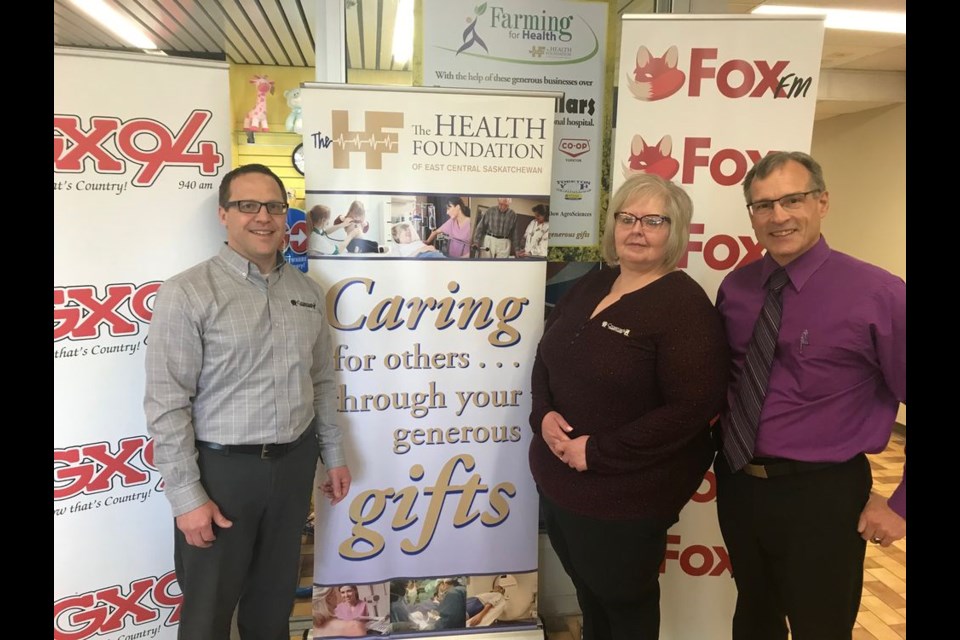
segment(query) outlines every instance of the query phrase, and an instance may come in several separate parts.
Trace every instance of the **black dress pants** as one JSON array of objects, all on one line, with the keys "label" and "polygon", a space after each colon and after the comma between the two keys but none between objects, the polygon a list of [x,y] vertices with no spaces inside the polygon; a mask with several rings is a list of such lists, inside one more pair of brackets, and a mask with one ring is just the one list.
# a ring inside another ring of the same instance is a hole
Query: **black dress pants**
[{"label": "black dress pants", "polygon": [[175,568],[183,599],[178,639],[183,640],[229,640],[233,613],[236,608],[240,635],[243,640],[289,640],[289,620],[298,581],[302,530],[308,514],[319,451],[318,439],[311,437],[281,457],[265,459],[249,454],[230,454],[199,447],[198,463],[204,488],[226,518],[232,521],[232,528],[215,529],[216,539],[210,548],[200,548],[186,544],[184,535],[175,527]]},{"label": "black dress pants", "polygon": [[558,558],[573,582],[583,617],[583,640],[655,640],[659,637],[660,617],[659,569],[665,555],[667,530],[673,523],[653,519],[603,520],[580,515],[560,507],[541,494],[541,506],[549,538]]},{"label": "black dress pants", "polygon": [[869,464],[864,454],[827,468],[770,478],[755,478],[741,471],[732,475],[721,453],[716,460],[718,518],[724,540],[728,550],[738,593],[733,626],[733,640],[786,640],[788,620],[793,640],[850,640],[861,598],[865,545],[857,530],[859,517],[867,501],[872,482]]}]

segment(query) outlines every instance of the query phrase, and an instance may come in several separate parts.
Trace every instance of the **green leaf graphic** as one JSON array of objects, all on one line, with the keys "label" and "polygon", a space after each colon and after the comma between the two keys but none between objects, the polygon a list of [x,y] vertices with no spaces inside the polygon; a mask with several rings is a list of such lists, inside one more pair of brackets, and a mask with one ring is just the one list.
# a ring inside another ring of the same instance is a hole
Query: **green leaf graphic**
[{"label": "green leaf graphic", "polygon": [[487,8],[487,3],[485,2],[475,8],[475,12],[477,16],[480,16],[484,14]]}]

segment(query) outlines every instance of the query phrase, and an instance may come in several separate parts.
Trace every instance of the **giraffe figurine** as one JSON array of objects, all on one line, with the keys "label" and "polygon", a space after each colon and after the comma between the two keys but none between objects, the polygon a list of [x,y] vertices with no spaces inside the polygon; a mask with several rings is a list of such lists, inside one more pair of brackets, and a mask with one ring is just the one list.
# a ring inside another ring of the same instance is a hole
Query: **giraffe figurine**
[{"label": "giraffe figurine", "polygon": [[264,75],[257,75],[250,79],[250,83],[255,85],[257,94],[256,105],[246,115],[243,125],[243,129],[248,132],[261,131],[268,131],[267,115],[266,110],[266,99],[267,93],[274,94],[274,82]]}]

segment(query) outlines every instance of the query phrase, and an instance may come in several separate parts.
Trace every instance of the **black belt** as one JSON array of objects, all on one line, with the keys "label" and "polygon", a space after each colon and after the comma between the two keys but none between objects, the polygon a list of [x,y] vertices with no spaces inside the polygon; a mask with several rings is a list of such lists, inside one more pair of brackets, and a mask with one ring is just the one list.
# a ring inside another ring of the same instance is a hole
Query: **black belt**
[{"label": "black belt", "polygon": [[296,448],[316,432],[309,426],[295,441],[287,443],[263,444],[250,444],[228,445],[204,441],[195,441],[196,446],[227,454],[240,454],[257,455],[264,459],[282,457]]},{"label": "black belt", "polygon": [[487,233],[486,235],[497,239],[509,239],[509,236],[499,236],[491,233]]},{"label": "black belt", "polygon": [[745,474],[759,478],[770,478],[819,470],[835,466],[843,462],[810,462],[776,458],[756,458],[741,469]]}]

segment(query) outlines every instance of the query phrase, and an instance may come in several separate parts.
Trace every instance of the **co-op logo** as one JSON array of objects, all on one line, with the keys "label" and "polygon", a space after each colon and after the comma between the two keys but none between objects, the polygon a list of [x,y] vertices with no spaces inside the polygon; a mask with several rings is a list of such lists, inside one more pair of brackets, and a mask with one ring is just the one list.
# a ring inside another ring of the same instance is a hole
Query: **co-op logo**
[{"label": "co-op logo", "polygon": [[591,181],[575,179],[569,179],[567,180],[556,180],[556,190],[564,194],[564,199],[569,200],[582,200],[583,194],[591,191]]},{"label": "co-op logo", "polygon": [[402,129],[404,125],[404,116],[403,112],[364,111],[364,122],[363,129],[351,129],[349,112],[345,110],[333,110],[331,114],[332,126],[332,138],[318,133],[312,136],[316,148],[329,148],[332,144],[333,167],[337,169],[351,169],[351,154],[364,154],[366,170],[379,170],[383,168],[383,154],[397,154],[399,146],[399,133],[383,129]]},{"label": "co-op logo", "polygon": [[[154,440],[143,436],[120,439],[115,448],[107,442],[88,443],[53,450],[54,501],[70,499],[82,494],[89,495],[100,493],[114,489],[118,485],[127,488],[147,484],[152,481],[152,474],[158,471],[154,461]],[[158,481],[156,489],[162,489]]]},{"label": "co-op logo", "polygon": [[[176,580],[175,572],[171,571],[158,578],[152,576],[134,580],[125,586],[117,585],[92,590],[82,594],[69,596],[55,601],[53,609],[54,640],[85,640],[94,636],[115,632],[125,628],[128,623],[138,626],[163,619],[162,625],[169,627],[179,623],[183,597]],[[132,633],[124,637],[130,638],[145,637]]]},{"label": "co-op logo", "polygon": [[628,157],[621,159],[621,169],[625,179],[637,173],[651,173],[671,181],[680,172],[680,182],[684,184],[692,184],[698,176],[698,169],[706,169],[711,180],[722,186],[729,186],[741,184],[748,170],[767,153],[756,150],[743,150],[724,148],[713,151],[711,137],[683,137],[679,161],[674,156],[674,147],[671,135],[665,135],[655,144],[649,144],[641,134],[635,134],[632,139]]},{"label": "co-op logo", "polygon": [[87,285],[54,288],[54,341],[95,339],[100,337],[102,327],[106,327],[110,335],[116,337],[137,335],[142,324],[150,324],[154,297],[161,284],[160,280],[137,285],[127,283],[106,285],[103,298],[98,295],[96,287]]},{"label": "co-op logo", "polygon": [[[789,98],[806,97],[812,84],[812,76],[802,77],[791,72],[785,73],[791,61],[781,60],[777,61],[730,59],[718,64],[719,48],[692,48],[690,51],[688,97],[700,97],[705,81],[713,80],[720,94],[731,99],[747,97],[758,98],[769,96],[776,98]],[[654,55],[642,44],[637,50],[635,67],[632,73],[627,72],[625,80],[628,88],[635,98],[642,101],[655,101],[670,97],[680,91],[687,79],[686,75],[679,67],[679,49],[672,45],[660,56]]]},{"label": "co-op logo", "polygon": [[562,138],[558,145],[558,150],[572,158],[576,158],[590,152],[590,139]]},{"label": "co-op logo", "polygon": [[203,176],[214,176],[224,161],[215,142],[198,138],[212,117],[211,111],[194,110],[176,133],[163,123],[147,118],[135,118],[125,121],[110,117],[91,117],[87,129],[83,126],[81,118],[75,115],[54,114],[53,156],[55,173],[82,173],[88,160],[96,173],[119,174],[126,172],[126,160],[141,165],[131,182],[134,186],[145,187],[152,185],[166,166],[195,166]]}]

